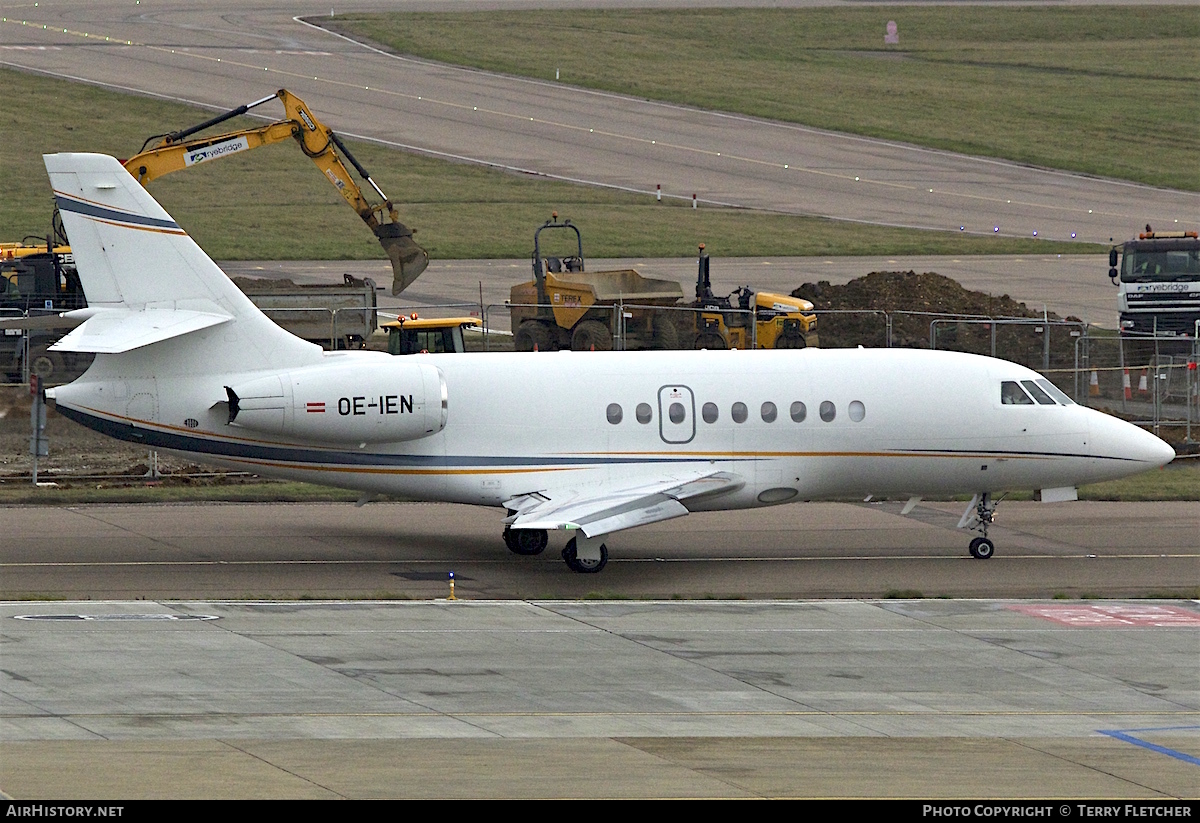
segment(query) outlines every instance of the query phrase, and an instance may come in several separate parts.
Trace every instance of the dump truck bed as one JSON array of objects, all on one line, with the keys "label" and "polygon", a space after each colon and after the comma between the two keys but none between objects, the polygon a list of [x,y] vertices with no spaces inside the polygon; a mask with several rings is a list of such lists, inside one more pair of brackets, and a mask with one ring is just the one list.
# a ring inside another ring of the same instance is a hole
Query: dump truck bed
[{"label": "dump truck bed", "polygon": [[682,287],[678,282],[646,278],[633,269],[625,270],[547,274],[548,284],[553,283],[568,287],[572,285],[591,289],[594,293],[596,302],[623,302],[632,304],[673,305],[683,298]]},{"label": "dump truck bed", "polygon": [[341,348],[352,342],[359,342],[369,337],[377,329],[376,300],[376,285],[368,278],[342,284],[297,285],[293,281],[237,277],[233,282],[273,321],[297,336],[333,348]]}]

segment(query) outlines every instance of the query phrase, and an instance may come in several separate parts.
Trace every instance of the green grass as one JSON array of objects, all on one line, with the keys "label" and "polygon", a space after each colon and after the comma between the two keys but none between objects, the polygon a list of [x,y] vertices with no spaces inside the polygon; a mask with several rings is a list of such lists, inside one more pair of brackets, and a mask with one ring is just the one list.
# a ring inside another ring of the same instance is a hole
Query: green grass
[{"label": "green grass", "polygon": [[[339,15],[333,26],[403,53],[552,81],[559,70],[560,82],[951,150],[1189,190],[1200,190],[1200,94],[1200,8],[1195,6],[965,7],[959,4],[942,7],[909,6],[815,9],[582,10],[416,14]],[[900,45],[883,44],[887,21],[897,21]]]},{"label": "green grass", "polygon": [[1177,501],[1200,501],[1200,458],[1180,458],[1162,468],[1119,480],[1093,484],[1081,487],[1079,492],[1080,500],[1133,502],[1166,500]]},{"label": "green grass", "polygon": [[[377,145],[354,143],[352,150],[398,207],[402,221],[418,230],[417,240],[437,259],[525,257],[531,251],[533,231],[555,211],[582,226],[587,257],[691,257],[701,241],[717,256],[1096,253],[1101,246],[886,228],[734,209],[692,209],[686,204],[656,204],[652,196],[537,179],[395,151]],[[384,254],[370,231],[289,141],[164,177],[152,182],[149,190],[215,260],[384,259]],[[137,153],[147,136],[180,129],[209,118],[213,112],[14,71],[0,70],[9,105],[1,126],[0,172],[7,185],[0,203],[0,240],[13,241],[48,230],[52,200],[41,154],[59,151],[98,151],[125,158]],[[355,123],[330,122],[330,127],[351,130]]]}]

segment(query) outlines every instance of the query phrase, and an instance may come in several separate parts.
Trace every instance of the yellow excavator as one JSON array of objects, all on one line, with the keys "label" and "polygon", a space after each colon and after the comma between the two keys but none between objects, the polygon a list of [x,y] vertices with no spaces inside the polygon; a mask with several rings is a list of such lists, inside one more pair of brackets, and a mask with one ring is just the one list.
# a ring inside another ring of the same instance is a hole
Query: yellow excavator
[{"label": "yellow excavator", "polygon": [[[428,264],[428,253],[414,241],[413,231],[400,222],[396,208],[335,133],[317,119],[303,101],[283,88],[274,94],[239,107],[184,130],[149,137],[137,155],[123,162],[126,169],[144,186],[158,177],[196,165],[267,145],[293,139],[374,233],[388,255],[394,274],[391,294],[399,294],[423,272]],[[283,104],[286,115],[284,119],[261,127],[190,139],[194,135],[275,99]],[[369,203],[342,162],[344,156],[383,201],[379,206]]]}]

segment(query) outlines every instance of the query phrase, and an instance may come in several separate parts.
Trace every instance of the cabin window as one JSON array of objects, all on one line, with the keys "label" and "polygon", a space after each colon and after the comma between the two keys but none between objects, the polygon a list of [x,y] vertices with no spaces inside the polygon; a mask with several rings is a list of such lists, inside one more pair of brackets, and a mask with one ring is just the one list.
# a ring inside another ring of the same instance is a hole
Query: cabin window
[{"label": "cabin window", "polygon": [[671,422],[676,425],[683,423],[686,417],[686,412],[683,404],[676,402],[672,402],[668,409],[668,415]]},{"label": "cabin window", "polygon": [[861,422],[865,417],[865,405],[860,401],[856,400],[849,403],[848,412],[850,419],[854,422]]},{"label": "cabin window", "polygon": [[711,402],[706,402],[702,408],[702,419],[707,423],[711,424],[717,422],[719,415],[719,411],[717,405]]},{"label": "cabin window", "polygon": [[1034,382],[1060,403],[1064,405],[1074,405],[1074,401],[1049,380],[1045,378],[1040,378],[1034,381]]},{"label": "cabin window", "polygon": [[776,406],[773,402],[767,401],[762,404],[760,412],[762,420],[769,423],[774,422],[777,416],[777,410]]},{"label": "cabin window", "polygon": [[648,424],[652,418],[652,410],[650,405],[646,403],[639,403],[636,408],[635,412],[637,421],[642,424]]},{"label": "cabin window", "polygon": [[1016,381],[1002,381],[1002,404],[1007,405],[1033,405],[1034,401],[1030,398]]},{"label": "cabin window", "polygon": [[607,419],[610,424],[619,424],[623,417],[623,411],[621,406],[616,403],[612,403],[607,406],[606,413]]},{"label": "cabin window", "polygon": [[807,413],[806,405],[800,401],[794,401],[790,407],[790,415],[792,420],[797,423],[802,422],[805,420]]},{"label": "cabin window", "polygon": [[1038,403],[1042,405],[1055,405],[1055,401],[1032,380],[1025,380],[1020,383]]},{"label": "cabin window", "polygon": [[735,402],[732,407],[731,412],[731,416],[736,423],[743,423],[747,420],[748,414],[748,409],[745,403],[739,402]]},{"label": "cabin window", "polygon": [[830,401],[822,401],[819,407],[819,417],[825,422],[830,422],[834,420],[836,416],[836,408],[834,403]]}]

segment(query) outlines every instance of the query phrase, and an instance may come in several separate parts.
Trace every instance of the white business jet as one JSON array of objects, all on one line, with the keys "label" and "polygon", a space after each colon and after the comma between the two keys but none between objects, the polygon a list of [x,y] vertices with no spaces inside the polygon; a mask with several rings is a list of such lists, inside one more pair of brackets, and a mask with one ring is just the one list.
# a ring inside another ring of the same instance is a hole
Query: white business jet
[{"label": "white business jet", "polygon": [[905,349],[513,353],[395,356],[369,351],[327,352],[288,333],[265,317],[115,159],[100,154],[57,154],[44,157],[90,307],[69,314],[85,321],[56,344],[56,349],[97,353],[93,364],[78,381],[50,390],[60,414],[116,438],[255,473],[408,498],[504,507],[508,513],[503,539],[514,553],[532,555],[545,550],[550,532],[567,532],[563,559],[576,572],[597,572],[605,566],[613,533],[699,511],[729,510],[819,499],[871,495],[907,496],[906,514],[923,495],[975,494],[958,526],[978,531],[970,553],[984,559],[995,552],[987,533],[1001,491],[1037,489],[1043,501],[1075,500],[1077,485],[1134,474],[1170,462],[1174,451],[1157,437],[1112,417],[1077,405],[1040,374],[1009,362],[966,354]]}]

